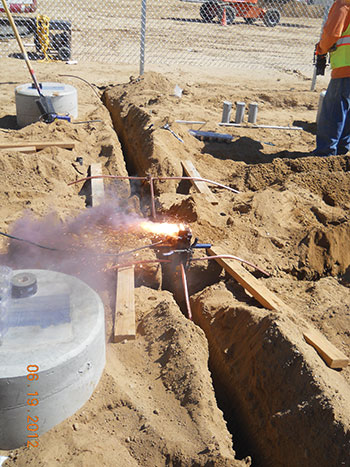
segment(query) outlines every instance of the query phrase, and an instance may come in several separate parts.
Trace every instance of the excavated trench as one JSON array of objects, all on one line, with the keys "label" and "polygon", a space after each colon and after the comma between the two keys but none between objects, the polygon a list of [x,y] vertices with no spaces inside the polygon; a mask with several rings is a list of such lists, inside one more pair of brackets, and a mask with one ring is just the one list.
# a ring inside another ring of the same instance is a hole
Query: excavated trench
[{"label": "excavated trench", "polygon": [[[203,329],[209,344],[209,364],[218,401],[233,437],[233,448],[240,458],[251,456],[253,466],[349,466],[350,438],[350,421],[345,409],[350,403],[350,391],[340,373],[327,367],[316,355],[314,349],[305,342],[301,329],[302,321],[279,310],[271,311],[264,309],[235,282],[223,274],[222,269],[213,260],[206,264],[191,266],[188,272],[189,293],[194,322]],[[153,138],[150,115],[135,105],[125,104],[122,96],[118,98],[107,92],[104,96],[104,103],[110,112],[116,132],[121,143],[129,174],[144,176],[148,174],[168,174],[170,165],[173,172],[182,175],[181,165],[167,160]],[[186,311],[181,286],[164,269],[161,288],[171,291],[183,311]],[[170,182],[157,186],[157,192],[176,192],[177,186]],[[304,243],[314,242],[316,248],[325,248],[324,242],[316,235]],[[349,241],[349,229],[343,233],[345,243]],[[339,259],[334,256],[334,268],[339,264]],[[333,253],[328,249],[330,259]]]}]

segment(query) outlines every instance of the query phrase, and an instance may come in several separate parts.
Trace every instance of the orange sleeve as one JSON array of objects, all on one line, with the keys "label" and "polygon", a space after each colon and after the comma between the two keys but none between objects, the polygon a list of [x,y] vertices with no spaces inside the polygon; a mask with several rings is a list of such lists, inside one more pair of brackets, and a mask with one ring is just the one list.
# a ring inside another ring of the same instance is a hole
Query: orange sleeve
[{"label": "orange sleeve", "polygon": [[341,36],[343,32],[347,27],[349,23],[350,19],[350,5],[348,1],[340,0],[336,0],[332,6],[329,12],[327,20],[323,28],[322,34],[319,42],[316,49],[318,54],[326,54],[329,50],[337,41]]}]

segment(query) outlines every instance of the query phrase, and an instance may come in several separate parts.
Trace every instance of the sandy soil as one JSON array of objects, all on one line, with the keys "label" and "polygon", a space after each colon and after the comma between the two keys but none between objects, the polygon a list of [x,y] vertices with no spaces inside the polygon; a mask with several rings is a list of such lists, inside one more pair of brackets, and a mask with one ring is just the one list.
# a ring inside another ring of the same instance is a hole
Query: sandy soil
[{"label": "sandy soil", "polygon": [[[318,328],[340,351],[350,355],[349,279],[350,201],[349,156],[318,158],[310,156],[315,140],[315,121],[319,92],[326,86],[327,78],[319,79],[316,92],[309,92],[310,81],[295,75],[265,74],[253,79],[249,74],[228,72],[217,75],[208,70],[158,68],[137,80],[137,69],[88,64],[70,68],[60,63],[35,65],[40,81],[63,81],[78,88],[80,121],[99,118],[101,122],[79,124],[56,122],[52,124],[36,123],[22,129],[16,128],[14,86],[29,80],[21,61],[6,59],[1,61],[0,143],[40,140],[74,140],[75,150],[48,148],[32,155],[8,150],[0,150],[1,231],[44,244],[71,248],[68,256],[59,257],[22,242],[2,238],[2,262],[14,267],[51,268],[78,275],[99,292],[106,308],[107,365],[100,383],[88,403],[77,413],[41,437],[39,448],[21,448],[12,452],[6,465],[101,465],[208,466],[251,465],[300,465],[301,454],[306,465],[347,465],[350,439],[349,367],[340,371],[330,370],[301,336],[308,324]],[[196,324],[184,318],[181,291],[155,267],[137,271],[136,307],[137,313],[137,341],[117,344],[110,343],[115,295],[114,262],[88,260],[87,254],[98,251],[119,251],[143,244],[148,238],[129,226],[150,213],[148,186],[106,181],[107,203],[97,208],[85,208],[87,186],[67,184],[86,175],[91,162],[102,162],[104,174],[181,176],[183,159],[190,159],[202,176],[240,191],[236,194],[220,188],[211,188],[219,203],[213,206],[186,184],[171,181],[156,184],[157,215],[186,222],[201,242],[210,242],[265,269],[271,277],[258,279],[288,305],[288,309],[268,312],[213,263],[192,266],[188,272],[189,288]],[[258,124],[300,126],[302,130],[284,130],[220,127],[222,103],[226,100],[259,103]],[[229,144],[198,140],[187,132],[191,126],[175,123],[176,119],[207,122],[191,128],[230,133],[234,140]],[[91,82],[112,114],[84,81],[58,74],[73,74]],[[233,416],[221,400],[221,387],[237,410]],[[326,445],[330,456],[317,459],[316,450],[324,453],[318,443]],[[184,143],[161,127],[168,122]],[[173,96],[176,83],[184,90],[181,98]],[[236,402],[229,398],[235,391],[228,384],[237,385]],[[251,440],[240,445],[240,432]],[[216,395],[232,433],[227,430]],[[323,431],[326,435],[318,441],[315,433]],[[76,157],[83,157],[83,166],[76,163]]]}]

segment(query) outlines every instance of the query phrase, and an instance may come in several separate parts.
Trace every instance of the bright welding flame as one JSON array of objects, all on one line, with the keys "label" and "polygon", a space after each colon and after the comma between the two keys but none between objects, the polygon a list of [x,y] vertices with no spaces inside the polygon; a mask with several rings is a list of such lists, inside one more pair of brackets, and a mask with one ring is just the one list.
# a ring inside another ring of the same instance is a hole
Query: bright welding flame
[{"label": "bright welding flame", "polygon": [[152,233],[156,235],[169,236],[176,237],[179,233],[180,231],[185,229],[185,225],[183,224],[162,223],[158,223],[149,221],[144,221],[140,223],[140,227],[148,232]]}]

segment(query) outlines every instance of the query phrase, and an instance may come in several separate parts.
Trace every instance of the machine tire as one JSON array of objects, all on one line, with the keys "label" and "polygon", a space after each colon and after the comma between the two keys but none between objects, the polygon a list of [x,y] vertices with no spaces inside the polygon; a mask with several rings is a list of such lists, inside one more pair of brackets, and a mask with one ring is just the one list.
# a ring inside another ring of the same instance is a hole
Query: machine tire
[{"label": "machine tire", "polygon": [[268,27],[274,27],[279,23],[280,19],[280,13],[278,10],[274,9],[271,9],[267,10],[263,18],[263,20],[264,24]]},{"label": "machine tire", "polygon": [[68,47],[60,47],[62,48],[58,49],[58,56],[59,60],[66,61],[70,59],[71,57],[71,49]]},{"label": "machine tire", "polygon": [[57,33],[53,34],[53,36],[50,42],[52,48],[58,51],[59,49],[64,48],[70,48],[71,38],[69,33],[67,32],[60,32],[62,33]]},{"label": "machine tire", "polygon": [[255,18],[247,17],[249,18],[244,18],[244,21],[247,22],[245,23],[250,25],[254,24],[254,23],[256,19]]},{"label": "machine tire", "polygon": [[216,2],[214,1],[208,1],[204,3],[203,3],[200,8],[200,15],[203,21],[203,22],[208,23],[213,22],[213,21],[217,14],[218,10],[218,6]]},{"label": "machine tire", "polygon": [[265,0],[265,4],[271,6],[285,5],[286,4],[290,2],[290,0]]}]

